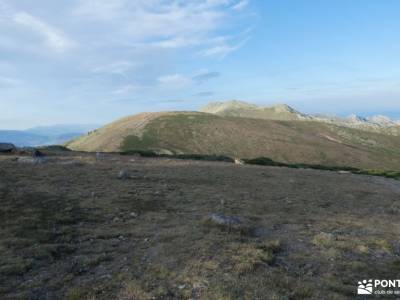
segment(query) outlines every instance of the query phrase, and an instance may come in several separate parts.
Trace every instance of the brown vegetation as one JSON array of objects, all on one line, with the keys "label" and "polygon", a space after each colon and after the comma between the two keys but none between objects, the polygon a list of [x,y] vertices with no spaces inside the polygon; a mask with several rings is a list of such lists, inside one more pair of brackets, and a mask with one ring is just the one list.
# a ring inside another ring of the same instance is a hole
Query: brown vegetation
[{"label": "brown vegetation", "polygon": [[[46,163],[35,165],[13,161],[11,156],[0,157],[0,299],[7,299],[304,299],[354,299],[357,281],[364,278],[396,278],[399,271],[399,182],[384,178],[315,170],[279,168],[218,162],[207,162],[161,158],[147,158],[107,154],[97,159],[94,154],[65,153],[47,157]],[[206,225],[203,218],[213,213],[241,217],[250,227],[245,231]],[[125,180],[118,179],[118,173],[124,169],[131,175]]]}]

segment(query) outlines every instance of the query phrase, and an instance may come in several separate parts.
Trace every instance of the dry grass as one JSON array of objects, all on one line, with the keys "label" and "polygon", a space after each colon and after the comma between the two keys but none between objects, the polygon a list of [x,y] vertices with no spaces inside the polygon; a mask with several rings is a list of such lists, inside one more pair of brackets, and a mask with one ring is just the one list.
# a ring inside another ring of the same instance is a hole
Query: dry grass
[{"label": "dry grass", "polygon": [[[18,164],[9,157],[0,160],[0,298],[5,299],[150,299],[322,299],[355,299],[355,282],[360,278],[393,278],[400,272],[398,234],[400,223],[398,217],[390,208],[398,202],[399,189],[398,182],[382,178],[319,171],[255,166],[167,159],[146,159],[138,157],[107,155],[96,162],[94,154],[78,154],[73,153],[51,156],[47,164],[35,165]],[[251,224],[251,231],[229,230],[204,224],[203,219],[212,213],[239,216]],[[133,177],[128,180],[118,180],[118,172],[125,168]],[[81,164],[65,165],[60,162],[76,159]]]},{"label": "dry grass", "polygon": [[132,280],[132,281],[125,283],[119,295],[119,299],[124,300],[124,299],[129,300],[148,300],[152,299],[152,295],[148,293],[144,290],[139,282],[135,280]]}]

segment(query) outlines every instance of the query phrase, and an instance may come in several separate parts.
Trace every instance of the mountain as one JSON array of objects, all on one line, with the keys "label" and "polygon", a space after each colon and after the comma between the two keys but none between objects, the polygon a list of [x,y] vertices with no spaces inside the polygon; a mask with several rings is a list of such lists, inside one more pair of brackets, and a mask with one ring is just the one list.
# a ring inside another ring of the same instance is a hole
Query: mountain
[{"label": "mountain", "polygon": [[[123,118],[67,143],[67,147],[73,150],[115,152],[113,151],[152,150],[160,153],[193,154],[213,154],[244,158],[268,157],[276,161],[291,163],[321,164],[335,166],[348,166],[366,169],[400,169],[400,137],[335,125],[327,122],[318,122],[314,120],[274,120],[226,116],[201,112],[161,112],[159,113],[144,113]],[[221,106],[213,105],[207,109],[221,112]],[[289,113],[296,114],[284,108],[285,118]],[[240,106],[245,105],[236,102],[235,105]],[[245,106],[246,111],[250,111],[250,107]]]},{"label": "mountain", "polygon": [[60,125],[48,126],[36,127],[25,130],[0,130],[0,142],[9,142],[21,147],[24,146],[35,146],[55,144],[61,144],[67,141],[77,137],[97,127],[96,125],[76,124],[78,125]]},{"label": "mountain", "polygon": [[353,128],[392,135],[400,136],[400,122],[392,120],[385,116],[378,115],[364,118],[354,114],[344,118],[333,115],[326,115],[322,114],[316,115],[310,115],[302,113],[285,104],[280,104],[268,107],[263,107],[241,101],[234,100],[232,101],[210,103],[200,109],[200,111],[214,114],[222,116],[230,116],[262,119],[277,120],[288,120],[311,121],[323,122]]},{"label": "mountain", "polygon": [[35,127],[25,130],[27,132],[40,135],[52,137],[57,137],[65,135],[77,134],[80,135],[87,132],[92,130],[98,127],[98,125],[92,124],[56,124],[58,125],[46,126],[41,126]]},{"label": "mountain", "polygon": [[25,131],[11,130],[0,130],[0,142],[8,142],[13,144],[17,146],[34,146],[46,144],[48,142],[48,138],[47,137],[31,133]]},{"label": "mountain", "polygon": [[221,102],[216,102],[210,103],[200,109],[201,112],[210,113],[222,116],[244,117],[251,118],[263,119],[276,120],[308,120],[312,119],[312,117],[301,113],[297,111],[289,106],[285,104],[278,104],[273,106],[267,107],[260,107],[256,105],[247,103],[242,101],[232,100],[233,101]]}]

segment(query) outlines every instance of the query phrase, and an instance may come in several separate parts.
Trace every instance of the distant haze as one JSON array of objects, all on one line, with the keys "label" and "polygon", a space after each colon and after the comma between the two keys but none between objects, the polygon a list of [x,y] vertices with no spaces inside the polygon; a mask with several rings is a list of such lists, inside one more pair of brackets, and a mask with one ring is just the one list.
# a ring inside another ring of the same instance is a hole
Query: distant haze
[{"label": "distant haze", "polygon": [[20,147],[27,146],[36,146],[56,144],[62,144],[70,140],[78,137],[90,131],[99,127],[99,125],[89,124],[75,124],[73,125],[60,125],[48,126],[36,127],[25,130],[0,130],[0,142],[8,142]]}]

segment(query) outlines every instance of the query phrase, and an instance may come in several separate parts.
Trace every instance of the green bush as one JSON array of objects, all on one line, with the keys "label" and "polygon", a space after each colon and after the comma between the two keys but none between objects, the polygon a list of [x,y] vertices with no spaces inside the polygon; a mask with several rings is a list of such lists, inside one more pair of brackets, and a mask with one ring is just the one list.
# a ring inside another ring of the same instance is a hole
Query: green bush
[{"label": "green bush", "polygon": [[260,158],[248,159],[244,159],[243,161],[247,164],[259,165],[274,166],[284,166],[288,167],[290,165],[284,164],[286,163],[277,162],[269,158],[265,157],[258,157]]},{"label": "green bush", "polygon": [[341,166],[329,166],[317,164],[288,164],[280,162],[277,162],[269,158],[265,157],[258,157],[260,158],[248,159],[242,160],[247,164],[259,165],[270,166],[276,166],[292,168],[299,169],[310,169],[332,171],[347,171],[356,174],[365,175],[378,176],[400,180],[400,171],[371,170],[361,170],[353,167]]},{"label": "green bush", "polygon": [[161,156],[159,155],[155,152],[151,150],[128,150],[130,151],[124,151],[119,153],[122,155],[138,155],[144,157],[157,157]]},{"label": "green bush", "polygon": [[177,155],[168,155],[166,156],[171,157],[179,159],[201,160],[204,161],[219,161],[230,162],[234,162],[234,159],[231,158],[226,156],[218,155],[211,155],[193,154],[181,154]]},{"label": "green bush", "polygon": [[122,155],[138,155],[144,157],[162,157],[169,158],[193,160],[211,161],[215,161],[234,162],[234,159],[231,158],[226,156],[218,155],[214,155],[192,154],[177,154],[173,155],[167,154],[158,154],[154,151],[150,150],[130,150],[128,151],[124,151],[119,153]]}]

